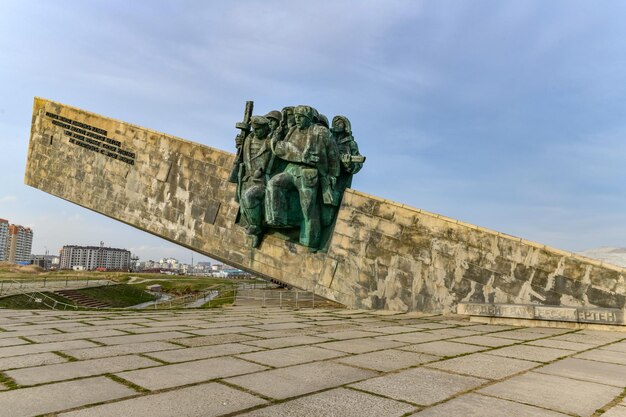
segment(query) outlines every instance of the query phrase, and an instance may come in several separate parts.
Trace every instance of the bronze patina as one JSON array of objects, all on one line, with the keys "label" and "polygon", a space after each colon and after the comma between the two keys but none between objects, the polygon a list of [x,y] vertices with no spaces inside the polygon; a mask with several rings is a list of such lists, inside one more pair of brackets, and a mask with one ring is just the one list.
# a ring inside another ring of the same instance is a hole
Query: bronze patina
[{"label": "bronze patina", "polygon": [[352,133],[350,121],[344,116],[335,116],[329,130],[327,118],[311,106],[304,105],[284,107],[282,111],[272,110],[264,116],[251,116],[252,102],[247,102],[244,120],[236,125],[242,132],[236,137],[237,155],[230,180],[237,183],[237,200],[240,204],[239,223],[251,237],[251,246],[258,247],[264,234],[273,231],[298,231],[297,242],[313,251],[324,249],[334,223],[344,190],[351,186],[352,176],[362,168],[365,158],[360,154]]}]

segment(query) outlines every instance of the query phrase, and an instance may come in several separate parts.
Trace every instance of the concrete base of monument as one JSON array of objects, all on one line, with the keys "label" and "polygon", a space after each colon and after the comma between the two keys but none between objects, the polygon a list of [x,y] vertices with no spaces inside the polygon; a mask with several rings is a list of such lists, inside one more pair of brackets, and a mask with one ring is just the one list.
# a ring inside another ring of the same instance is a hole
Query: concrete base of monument
[{"label": "concrete base of monument", "polygon": [[626,332],[625,310],[606,308],[574,307],[535,305],[500,304],[478,303],[459,303],[457,307],[458,314],[471,316],[471,320],[487,323],[505,323],[526,326],[532,326],[534,322],[538,326],[546,326],[546,322],[552,327],[577,329],[600,328],[605,329],[609,326]]}]

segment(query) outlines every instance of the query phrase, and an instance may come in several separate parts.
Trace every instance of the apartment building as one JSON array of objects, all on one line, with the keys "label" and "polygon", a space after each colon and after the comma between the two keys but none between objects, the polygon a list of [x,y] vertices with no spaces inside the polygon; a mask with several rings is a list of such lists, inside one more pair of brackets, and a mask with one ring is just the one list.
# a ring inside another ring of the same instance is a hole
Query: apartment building
[{"label": "apartment building", "polygon": [[73,269],[80,266],[86,270],[94,270],[98,268],[104,268],[108,270],[127,270],[130,268],[131,254],[129,250],[99,246],[86,246],[66,245],[61,249],[60,256],[60,269]]}]

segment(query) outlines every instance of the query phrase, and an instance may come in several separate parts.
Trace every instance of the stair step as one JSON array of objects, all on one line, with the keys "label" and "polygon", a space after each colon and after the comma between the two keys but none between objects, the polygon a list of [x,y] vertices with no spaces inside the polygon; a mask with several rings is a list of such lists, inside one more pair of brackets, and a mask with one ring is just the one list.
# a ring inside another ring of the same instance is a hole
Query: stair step
[{"label": "stair step", "polygon": [[94,299],[79,292],[75,290],[61,290],[53,292],[74,302],[80,306],[84,307],[93,308],[107,308],[111,307],[110,305],[101,301]]}]

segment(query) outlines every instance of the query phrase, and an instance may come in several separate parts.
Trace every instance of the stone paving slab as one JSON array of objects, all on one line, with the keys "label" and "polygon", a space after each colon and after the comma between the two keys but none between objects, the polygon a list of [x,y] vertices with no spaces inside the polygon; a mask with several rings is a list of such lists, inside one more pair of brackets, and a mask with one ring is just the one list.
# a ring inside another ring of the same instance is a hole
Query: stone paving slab
[{"label": "stone paving slab", "polygon": [[454,328],[432,329],[426,330],[425,332],[441,336],[445,336],[445,338],[449,338],[466,337],[479,335],[483,332],[478,331],[474,331],[472,327],[466,327],[464,328]]},{"label": "stone paving slab", "polygon": [[19,338],[12,337],[10,338],[6,338],[0,339],[0,347],[4,347],[20,345],[28,344],[31,343],[27,341]]},{"label": "stone paving slab", "polygon": [[261,348],[235,343],[229,343],[216,345],[181,349],[180,347],[175,350],[169,350],[158,352],[153,352],[146,354],[149,356],[163,361],[172,363],[190,361],[200,359],[205,359],[222,356],[239,354],[249,352],[254,352],[262,349]]},{"label": "stone paving slab", "polygon": [[[331,349],[354,354],[370,352],[385,349],[401,347],[407,345],[404,343],[391,340],[386,340],[371,338],[365,338],[363,339],[359,339],[357,344],[354,340],[346,340],[334,341],[316,345],[317,346],[327,349]],[[322,340],[324,339],[318,338]]]},{"label": "stone paving slab", "polygon": [[551,362],[559,358],[566,356],[572,355],[575,353],[569,350],[557,349],[543,347],[524,345],[514,345],[489,351],[488,354],[508,357],[532,361],[543,362]]},{"label": "stone paving slab", "polygon": [[257,325],[248,325],[251,327],[262,330],[276,330],[297,329],[304,328],[313,326],[309,324],[297,322],[290,322],[284,323],[280,323],[267,324]]},{"label": "stone paving slab", "polygon": [[162,327],[141,327],[127,330],[131,333],[135,334],[158,333],[163,332],[180,331],[187,332],[198,329],[194,327],[184,326],[164,326]]},{"label": "stone paving slab", "polygon": [[622,352],[626,353],[626,341],[622,341],[624,342],[620,342],[608,345],[602,347],[601,350],[608,350]]},{"label": "stone paving slab", "polygon": [[536,407],[500,399],[472,394],[468,394],[412,415],[409,417],[457,417],[504,417],[565,417],[568,415],[561,413],[547,410]]},{"label": "stone paving slab", "polygon": [[37,343],[57,342],[82,339],[88,339],[104,337],[126,335],[128,333],[113,329],[97,330],[91,330],[87,331],[81,331],[70,333],[51,334],[49,335],[31,336],[27,338]]},{"label": "stone paving slab", "polygon": [[144,343],[134,343],[118,345],[104,346],[88,348],[78,349],[63,350],[62,353],[70,356],[79,360],[94,359],[113,356],[151,352],[175,349],[180,349],[181,346],[165,342],[146,342]]},{"label": "stone paving slab", "polygon": [[8,331],[0,332],[0,340],[8,337],[29,337],[35,335],[56,334],[60,334],[60,332],[56,330],[50,329],[34,329],[30,330],[20,330]]},{"label": "stone paving slab", "polygon": [[530,332],[522,331],[514,329],[515,330],[502,331],[489,334],[489,336],[516,340],[525,341],[529,341],[544,338],[548,336],[542,333]]},{"label": "stone paving slab", "polygon": [[34,385],[44,383],[97,375],[147,367],[159,365],[156,361],[134,355],[128,355],[109,358],[97,359],[48,365],[43,366],[19,369],[5,372],[5,374],[21,385]]},{"label": "stone paving slab", "polygon": [[440,371],[423,368],[416,368],[367,380],[350,386],[355,388],[398,400],[406,401],[419,405],[430,405],[444,400],[464,391],[475,388],[487,382],[487,380],[483,379],[452,374]]},{"label": "stone paving slab", "polygon": [[574,356],[576,358],[606,362],[615,364],[626,365],[626,352],[619,352],[610,350],[598,349],[596,350],[584,352]]},{"label": "stone paving slab", "polygon": [[38,366],[61,363],[67,362],[67,359],[53,353],[47,352],[42,353],[38,353],[30,355],[26,355],[3,358],[0,358],[0,371],[21,368]]},{"label": "stone paving slab", "polygon": [[495,337],[491,335],[482,335],[478,336],[472,336],[453,339],[456,342],[471,344],[489,347],[501,347],[510,345],[518,343],[517,341],[509,339]]},{"label": "stone paving slab", "polygon": [[262,338],[267,339],[287,337],[298,335],[317,335],[326,330],[318,327],[319,326],[311,326],[307,328],[288,329],[282,330],[271,330],[265,331],[254,329],[244,332],[243,334],[259,339]]},{"label": "stone paving slab", "polygon": [[501,398],[563,412],[584,416],[590,416],[598,409],[610,402],[622,392],[621,388],[551,375],[530,372],[479,390],[478,392]]},{"label": "stone paving slab", "polygon": [[298,365],[289,367],[270,370],[263,372],[226,379],[227,382],[274,399],[284,399],[342,385],[375,376],[375,372],[355,368],[325,361],[311,364]]},{"label": "stone paving slab", "polygon": [[595,347],[594,345],[590,344],[575,342],[559,340],[551,339],[544,339],[540,340],[531,341],[526,343],[528,345],[546,347],[553,348],[570,350],[578,352],[587,350]]},{"label": "stone paving slab", "polygon": [[625,388],[626,386],[626,366],[622,365],[574,358],[568,358],[548,365],[537,370],[537,372],[545,373],[604,384]]},{"label": "stone paving slab", "polygon": [[500,379],[520,372],[529,370],[540,365],[540,363],[523,360],[503,357],[499,357],[482,353],[477,353],[469,355],[429,364],[427,365],[430,367],[473,376],[490,379]]},{"label": "stone paving slab", "polygon": [[151,333],[135,335],[116,336],[101,338],[94,338],[93,341],[108,345],[114,345],[134,343],[153,341],[165,341],[178,338],[190,337],[193,335],[180,332],[161,332],[157,333]]},{"label": "stone paving slab", "polygon": [[416,409],[416,407],[408,404],[344,388],[338,388],[260,409],[239,415],[243,417],[291,417],[295,416],[328,417],[399,417]]},{"label": "stone paving slab", "polygon": [[571,333],[560,335],[553,337],[553,340],[560,340],[574,342],[589,344],[596,346],[607,344],[623,338],[624,334],[619,334],[616,336],[609,336],[601,337],[597,335],[593,336],[587,335],[579,332],[577,333]]},{"label": "stone paving slab", "polygon": [[98,346],[94,343],[86,340],[73,340],[75,341],[54,342],[50,343],[32,344],[0,348],[0,358],[14,356],[32,354],[37,353],[58,351],[66,349],[84,348]]},{"label": "stone paving slab", "polygon": [[327,339],[306,335],[299,335],[295,336],[284,337],[269,339],[255,340],[243,341],[243,344],[260,347],[262,348],[273,349],[302,345],[311,345],[317,343],[326,341]]},{"label": "stone paving slab", "polygon": [[210,336],[203,336],[182,338],[176,338],[167,341],[186,346],[194,347],[201,346],[207,346],[219,344],[232,343],[259,340],[259,338],[241,334],[220,334],[222,335]]},{"label": "stone paving slab", "polygon": [[116,375],[146,389],[153,390],[168,388],[184,385],[237,375],[261,371],[267,369],[267,367],[251,363],[240,359],[232,358],[217,358],[213,359],[208,359],[171,365],[164,365],[159,367],[120,373]]},{"label": "stone paving slab", "polygon": [[63,410],[84,405],[136,395],[135,391],[104,377],[92,378],[65,382],[24,389],[5,391],[0,393],[0,417],[31,417]]},{"label": "stone paving slab", "polygon": [[451,357],[469,353],[474,353],[488,349],[487,347],[457,343],[453,341],[433,341],[435,342],[430,342],[399,347],[398,349],[409,351],[425,353],[445,357]]},{"label": "stone paving slab", "polygon": [[376,336],[380,336],[380,333],[376,333],[371,331],[357,330],[347,330],[343,331],[330,332],[318,336],[335,340],[344,340],[361,338],[368,337]]},{"label": "stone paving slab", "polygon": [[410,352],[399,350],[390,349],[355,355],[337,359],[337,362],[358,367],[380,371],[388,372],[403,369],[430,362],[441,359],[440,357],[422,353]]},{"label": "stone paving slab", "polygon": [[448,338],[447,336],[441,335],[432,334],[425,331],[417,331],[417,332],[379,336],[379,339],[386,340],[390,340],[402,342],[410,344],[429,342]]},{"label": "stone paving slab", "polygon": [[189,333],[196,335],[200,335],[209,336],[226,334],[237,333],[247,333],[245,334],[257,332],[260,330],[252,327],[235,326],[233,327],[225,327],[209,329],[198,329],[190,330]]},{"label": "stone paving slab", "polygon": [[313,346],[298,346],[257,352],[238,355],[236,356],[239,358],[274,367],[282,367],[340,357],[346,353],[321,348]]},{"label": "stone paving slab", "polygon": [[216,383],[208,383],[185,388],[174,391],[150,395],[103,405],[67,413],[62,413],[58,417],[118,417],[122,416],[143,417],[206,417],[219,416],[246,409],[266,403],[263,399],[238,390]]}]

